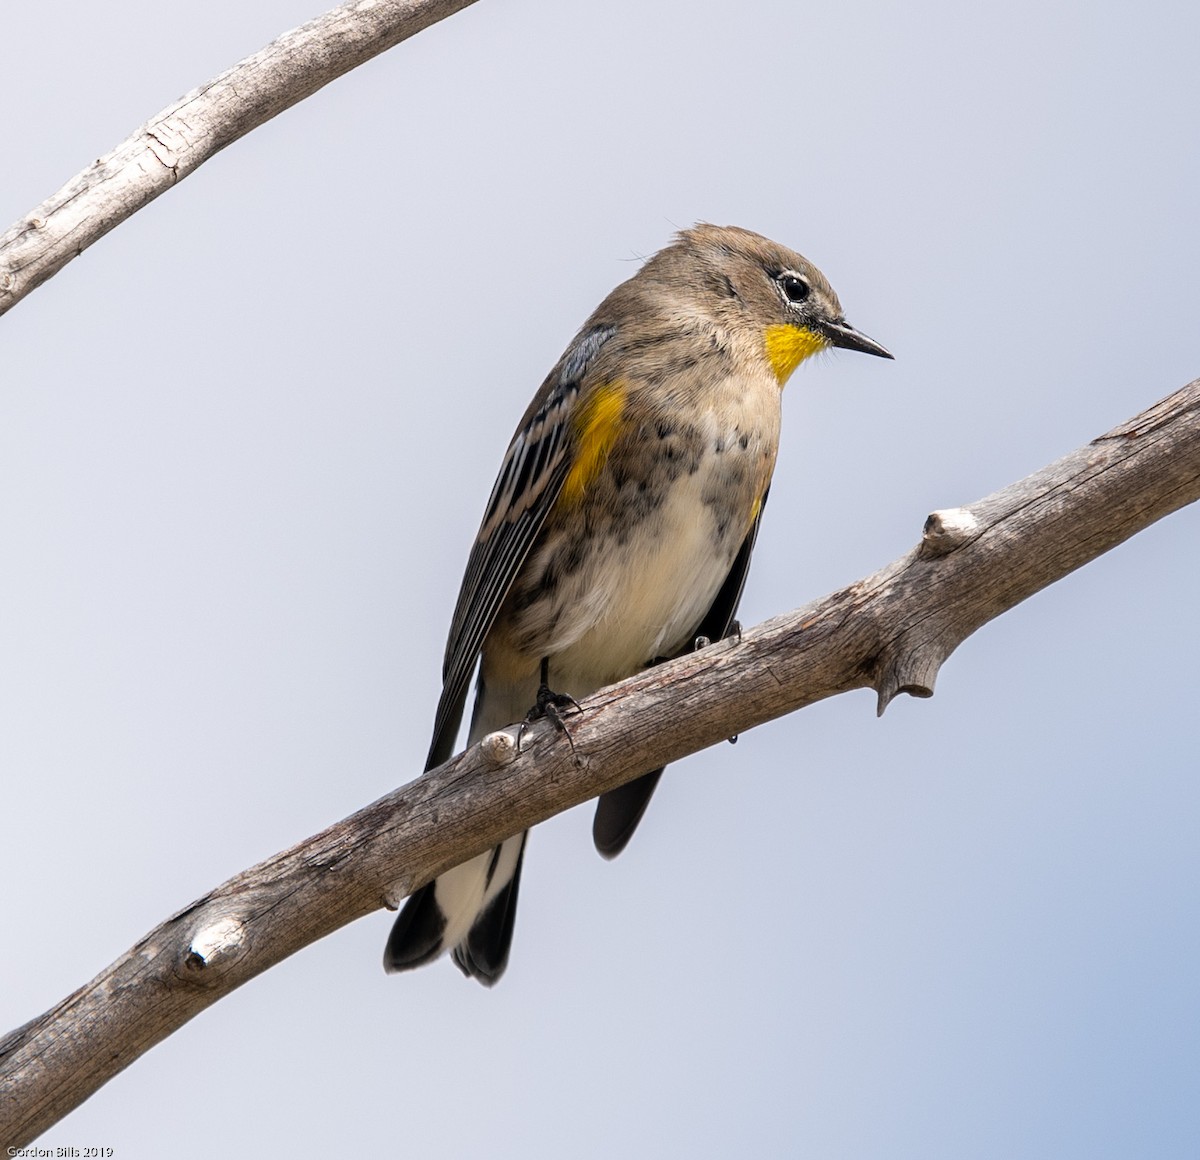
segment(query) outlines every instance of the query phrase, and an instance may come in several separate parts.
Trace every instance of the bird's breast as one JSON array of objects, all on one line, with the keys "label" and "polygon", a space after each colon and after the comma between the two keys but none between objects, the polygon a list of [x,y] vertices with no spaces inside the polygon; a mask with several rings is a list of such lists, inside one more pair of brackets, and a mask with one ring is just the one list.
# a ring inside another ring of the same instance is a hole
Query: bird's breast
[{"label": "bird's breast", "polygon": [[584,495],[553,510],[515,582],[484,647],[484,670],[487,683],[529,681],[544,656],[550,659],[550,684],[558,691],[580,696],[637,672],[653,660],[674,654],[687,643],[715,598],[756,515],[775,463],[779,432],[778,387],[768,382],[761,398],[748,398],[744,384],[716,396],[714,405],[638,414],[635,403],[621,434]]}]

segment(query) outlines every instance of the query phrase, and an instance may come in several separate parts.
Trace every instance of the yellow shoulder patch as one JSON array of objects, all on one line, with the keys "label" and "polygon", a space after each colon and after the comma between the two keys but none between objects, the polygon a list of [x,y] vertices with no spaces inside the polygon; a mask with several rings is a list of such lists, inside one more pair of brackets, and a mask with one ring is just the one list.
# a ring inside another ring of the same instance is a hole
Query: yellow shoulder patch
[{"label": "yellow shoulder patch", "polygon": [[569,505],[578,503],[602,469],[622,427],[626,390],[621,383],[600,385],[582,402],[579,410],[573,419],[576,435],[576,458],[563,484],[559,502]]},{"label": "yellow shoulder patch", "polygon": [[805,359],[828,346],[829,340],[812,330],[788,324],[782,324],[767,327],[764,336],[766,354],[781,388],[795,369]]}]

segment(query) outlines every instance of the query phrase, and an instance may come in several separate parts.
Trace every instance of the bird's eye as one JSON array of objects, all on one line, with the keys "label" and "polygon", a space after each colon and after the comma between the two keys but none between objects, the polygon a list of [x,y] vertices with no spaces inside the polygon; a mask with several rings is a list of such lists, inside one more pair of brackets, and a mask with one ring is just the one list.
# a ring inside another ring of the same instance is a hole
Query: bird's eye
[{"label": "bird's eye", "polygon": [[786,300],[790,303],[796,304],[804,301],[810,296],[811,288],[808,282],[797,274],[785,272],[778,276],[778,283]]}]

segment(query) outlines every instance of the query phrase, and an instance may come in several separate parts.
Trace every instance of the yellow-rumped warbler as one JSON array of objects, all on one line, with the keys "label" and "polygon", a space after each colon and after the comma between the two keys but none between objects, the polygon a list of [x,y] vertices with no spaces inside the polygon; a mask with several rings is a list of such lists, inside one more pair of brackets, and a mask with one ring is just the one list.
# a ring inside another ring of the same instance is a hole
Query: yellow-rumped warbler
[{"label": "yellow-rumped warbler", "polygon": [[[718,640],[731,631],[779,447],[781,388],[801,360],[831,346],[892,358],[884,348],[847,324],[836,295],[822,274],[803,257],[748,230],[702,224],[683,232],[605,299],[580,331],[527,408],[507,451],[470,556],[449,634],[428,769],[451,757],[473,669],[480,664],[469,742],[517,721],[555,696],[579,698],[692,647],[698,636]],[[505,970],[510,947],[526,833],[441,875],[412,895],[395,921],[383,959],[389,972],[416,967],[450,949],[461,971],[491,986]],[[634,831],[662,772],[661,768],[599,798],[593,830],[596,847],[607,858],[620,853]]]}]

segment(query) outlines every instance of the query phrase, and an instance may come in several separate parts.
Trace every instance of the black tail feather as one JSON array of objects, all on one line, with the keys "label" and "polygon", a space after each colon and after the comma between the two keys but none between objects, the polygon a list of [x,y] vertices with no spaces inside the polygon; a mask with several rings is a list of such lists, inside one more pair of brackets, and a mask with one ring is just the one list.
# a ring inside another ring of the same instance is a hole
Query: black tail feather
[{"label": "black tail feather", "polygon": [[593,838],[596,849],[604,858],[613,859],[625,848],[641,819],[663,772],[661,767],[599,797],[593,823]]},{"label": "black tail feather", "polygon": [[490,987],[500,979],[506,968],[512,941],[526,836],[522,835],[521,848],[512,878],[481,913],[466,937],[453,951],[453,959],[463,973]]},{"label": "black tail feather", "polygon": [[384,968],[390,973],[414,968],[435,960],[443,949],[442,938],[446,925],[446,920],[436,900],[434,892],[435,882],[430,882],[410,896],[395,920],[385,949]]}]

